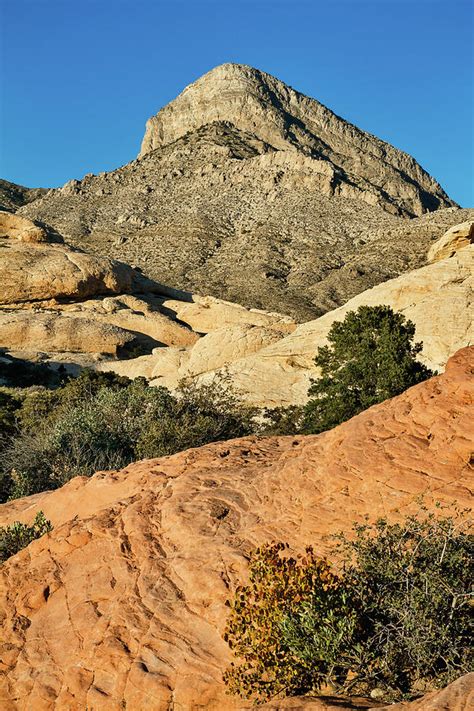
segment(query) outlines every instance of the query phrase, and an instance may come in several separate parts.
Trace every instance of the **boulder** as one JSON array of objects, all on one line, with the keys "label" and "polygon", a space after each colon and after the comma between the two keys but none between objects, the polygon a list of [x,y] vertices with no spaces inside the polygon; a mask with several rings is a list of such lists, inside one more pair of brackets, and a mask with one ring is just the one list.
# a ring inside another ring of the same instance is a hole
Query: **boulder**
[{"label": "boulder", "polygon": [[81,312],[95,320],[114,325],[127,330],[148,336],[158,345],[177,347],[191,346],[199,340],[199,336],[189,328],[177,322],[161,312],[160,307],[151,299],[145,296],[141,297],[127,294],[118,296],[94,299],[58,308],[65,314],[72,312]]},{"label": "boulder", "polygon": [[103,257],[93,256],[71,248],[63,244],[52,244],[38,240],[32,242],[10,238],[0,243],[0,273],[2,277],[0,289],[0,304],[45,300],[53,298],[72,299],[82,299],[101,294],[116,294],[130,291],[133,283],[133,270],[125,264]]},{"label": "boulder", "polygon": [[[198,295],[191,295],[188,300],[162,298],[160,308],[163,317],[168,318],[170,323],[186,325],[191,329],[174,335],[174,343],[160,339],[172,348],[156,348],[151,355],[132,360],[98,363],[97,370],[110,371],[130,377],[145,377],[151,379],[152,385],[160,385],[173,389],[181,379],[193,377],[211,370],[220,368],[281,339],[285,335],[292,332],[297,326],[292,319],[280,314],[250,309],[210,297],[202,297]],[[199,333],[204,333],[203,337],[199,338]]]},{"label": "boulder", "polygon": [[439,239],[432,245],[428,253],[428,262],[431,263],[452,257],[458,251],[468,246],[474,242],[474,221],[470,220],[457,225],[451,228]]},{"label": "boulder", "polygon": [[32,243],[41,243],[51,241],[50,235],[46,229],[27,218],[13,213],[0,211],[0,239],[8,238],[17,240],[21,242]]},{"label": "boulder", "polygon": [[255,353],[264,347],[281,340],[282,335],[280,331],[260,326],[239,324],[219,328],[207,334],[196,343],[190,353],[190,358],[188,362],[185,375],[194,376],[220,368],[239,359]]},{"label": "boulder", "polygon": [[283,314],[248,308],[240,305],[210,296],[202,296],[195,294],[186,300],[169,298],[163,301],[163,312],[192,328],[196,333],[205,334],[226,327],[245,324],[272,328],[279,331],[284,335],[292,332],[296,327],[295,321],[290,317]]},{"label": "boulder", "polygon": [[103,372],[114,372],[120,375],[130,378],[144,377],[148,379],[151,385],[165,387],[171,389],[176,389],[180,381],[186,375],[191,350],[187,348],[169,347],[165,348],[154,348],[152,354],[129,360],[122,360],[97,363],[94,369]]},{"label": "boulder", "polygon": [[53,313],[40,313],[32,311],[0,311],[0,346],[9,350],[80,353],[97,353],[116,355],[125,354],[126,350],[137,342],[136,334],[108,323],[102,323],[90,318],[82,316],[73,316],[63,317]]}]

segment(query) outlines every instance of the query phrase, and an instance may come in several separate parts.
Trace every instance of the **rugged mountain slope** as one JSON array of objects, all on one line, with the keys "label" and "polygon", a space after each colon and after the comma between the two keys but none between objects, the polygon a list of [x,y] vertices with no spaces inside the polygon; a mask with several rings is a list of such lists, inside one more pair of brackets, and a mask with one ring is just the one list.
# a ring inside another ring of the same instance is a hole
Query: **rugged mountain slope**
[{"label": "rugged mountain slope", "polygon": [[239,709],[245,705],[225,695],[221,674],[231,655],[222,637],[226,616],[225,600],[245,576],[247,554],[254,545],[277,538],[288,541],[292,549],[300,551],[309,543],[324,551],[323,535],[345,529],[365,515],[395,517],[418,508],[417,495],[426,492],[429,506],[435,501],[468,505],[472,494],[472,429],[474,348],[464,349],[449,361],[446,372],[322,435],[310,437],[249,438],[211,445],[166,458],[137,463],[120,472],[98,473],[92,479],[76,478],[59,490],[0,505],[0,525],[18,519],[30,521],[41,508],[56,526],[52,533],[35,542],[0,568],[0,601],[3,647],[3,676],[0,704],[5,711],[36,709],[83,711],[85,707],[110,711],[122,709]]},{"label": "rugged mountain slope", "polygon": [[[195,293],[207,294],[256,308],[284,312],[305,321],[337,306],[369,287],[423,264],[431,240],[439,237],[447,227],[470,218],[468,211],[457,210],[441,189],[409,156],[344,122],[315,101],[302,96],[269,75],[238,65],[225,65],[216,69],[191,86],[149,122],[141,157],[118,170],[73,181],[20,209],[20,213],[49,223],[74,244],[138,265],[149,277]],[[412,220],[407,218],[437,208],[435,212]]]},{"label": "rugged mountain slope", "polygon": [[177,98],[148,121],[140,155],[144,155],[181,137],[188,132],[217,121],[228,121],[241,130],[253,133],[277,151],[297,152],[321,164],[320,169],[327,179],[324,194],[361,197],[372,204],[378,203],[390,212],[416,215],[453,204],[438,184],[407,154],[346,122],[317,101],[301,94],[269,74],[244,65],[225,64],[215,68],[185,89]]},{"label": "rugged mountain slope", "polygon": [[47,193],[49,189],[39,188],[29,188],[1,179],[0,180],[0,210],[4,210],[12,212],[16,211],[18,208],[31,202],[41,197]]}]

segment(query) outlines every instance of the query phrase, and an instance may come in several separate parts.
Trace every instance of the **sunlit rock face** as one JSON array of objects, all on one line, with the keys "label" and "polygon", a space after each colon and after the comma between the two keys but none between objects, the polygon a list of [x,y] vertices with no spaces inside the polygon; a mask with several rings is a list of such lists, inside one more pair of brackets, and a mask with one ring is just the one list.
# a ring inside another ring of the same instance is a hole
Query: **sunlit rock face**
[{"label": "sunlit rock face", "polygon": [[287,154],[283,157],[274,155],[283,168],[306,169],[323,176],[320,189],[324,194],[360,197],[371,204],[380,204],[390,212],[420,215],[426,211],[453,204],[438,184],[416,162],[412,157],[343,120],[317,101],[301,94],[274,77],[251,67],[237,64],[223,64],[210,71],[188,87],[174,100],[148,121],[140,155],[142,156],[208,124],[215,122],[228,122],[241,131],[248,132],[267,144],[267,149]]},{"label": "sunlit rock face", "polygon": [[222,675],[232,656],[223,636],[228,609],[224,604],[246,576],[249,551],[255,546],[274,540],[287,541],[292,552],[302,552],[309,543],[320,553],[327,552],[327,534],[350,530],[352,523],[383,516],[392,521],[419,510],[419,495],[424,493],[426,506],[434,511],[438,502],[468,508],[471,498],[473,434],[472,424],[474,347],[461,350],[449,361],[445,372],[319,436],[262,438],[248,437],[192,449],[169,457],[135,463],[122,470],[75,478],[60,489],[0,505],[0,526],[18,520],[30,522],[41,508],[55,529],[7,561],[0,569],[0,601],[3,649],[0,700],[1,709],[51,709],[61,711],[91,708],[119,711],[126,708],[164,711],[172,707],[187,709],[236,710],[246,706],[240,699],[226,695]]}]

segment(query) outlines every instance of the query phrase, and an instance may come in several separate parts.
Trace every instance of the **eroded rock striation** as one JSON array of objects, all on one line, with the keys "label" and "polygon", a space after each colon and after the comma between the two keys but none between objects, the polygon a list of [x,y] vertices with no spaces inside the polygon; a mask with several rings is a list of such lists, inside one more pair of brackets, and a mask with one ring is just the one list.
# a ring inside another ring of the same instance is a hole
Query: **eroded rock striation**
[{"label": "eroded rock striation", "polygon": [[3,647],[0,704],[5,711],[40,709],[79,711],[87,707],[117,711],[123,707],[156,711],[174,708],[220,710],[245,708],[245,703],[226,695],[221,675],[232,656],[222,637],[226,618],[225,601],[245,577],[248,553],[254,546],[272,540],[287,540],[292,551],[302,551],[309,542],[320,552],[326,551],[325,535],[350,528],[352,522],[384,515],[391,520],[417,509],[419,493],[430,507],[435,503],[468,505],[472,495],[472,429],[474,348],[465,348],[451,358],[444,374],[437,376],[321,435],[257,439],[252,437],[210,445],[165,458],[136,463],[119,472],[98,473],[90,479],[76,478],[61,489],[0,505],[0,526],[15,520],[31,521],[39,508],[51,519],[55,529],[7,561],[0,570],[0,603]]}]

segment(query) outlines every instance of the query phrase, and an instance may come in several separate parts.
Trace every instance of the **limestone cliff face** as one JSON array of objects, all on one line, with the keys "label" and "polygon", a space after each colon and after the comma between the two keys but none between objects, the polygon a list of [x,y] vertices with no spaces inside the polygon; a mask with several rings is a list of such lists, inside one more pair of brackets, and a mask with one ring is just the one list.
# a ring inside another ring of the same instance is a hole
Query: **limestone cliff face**
[{"label": "limestone cliff face", "polygon": [[18,209],[19,214],[51,225],[74,246],[139,266],[148,277],[176,288],[237,303],[252,308],[285,313],[300,321],[316,318],[367,289],[425,264],[428,249],[451,225],[473,219],[474,212],[449,206],[455,205],[411,157],[342,120],[319,103],[297,93],[273,77],[240,65],[223,65],[201,78],[150,120],[141,157],[116,170],[71,181]]},{"label": "limestone cliff face", "polygon": [[357,195],[371,204],[379,204],[391,213],[418,215],[434,209],[454,205],[439,185],[412,157],[345,121],[316,100],[301,94],[274,77],[251,67],[237,64],[224,64],[212,70],[190,85],[174,100],[148,121],[140,156],[172,142],[188,133],[213,122],[228,121],[239,129],[253,134],[277,151],[290,152],[292,161],[297,161],[297,154],[302,153],[316,164],[322,160],[329,179],[321,191],[327,195]]}]

